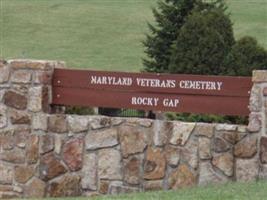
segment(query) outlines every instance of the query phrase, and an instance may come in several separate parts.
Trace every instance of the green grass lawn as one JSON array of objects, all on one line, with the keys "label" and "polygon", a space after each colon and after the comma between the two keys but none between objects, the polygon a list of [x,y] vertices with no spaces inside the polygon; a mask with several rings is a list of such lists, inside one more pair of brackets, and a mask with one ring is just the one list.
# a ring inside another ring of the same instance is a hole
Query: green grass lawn
[{"label": "green grass lawn", "polygon": [[[118,196],[108,196],[102,197],[90,198],[88,199],[92,200],[267,200],[267,182],[258,182],[256,183],[244,184],[240,184],[235,183],[229,184],[222,186],[214,186],[194,188],[177,191],[157,192],[153,192],[134,194]],[[89,198],[65,198],[65,199],[70,200],[85,200]],[[62,200],[63,198],[59,199],[57,200]]]},{"label": "green grass lawn", "polygon": [[162,192],[144,193],[128,195],[129,196],[113,197],[94,198],[91,200],[263,200],[267,199],[267,182],[260,182],[252,184],[230,184],[223,186],[201,187],[199,188],[187,189],[175,192],[175,191]]},{"label": "green grass lawn", "polygon": [[[131,71],[139,71],[142,67],[143,47],[141,42],[144,38],[144,34],[148,31],[146,22],[153,21],[151,7],[156,6],[157,0],[0,0],[2,9],[0,14],[1,18],[0,27],[1,36],[0,47],[1,51],[0,56],[6,59],[13,58],[30,58],[39,59],[62,60],[66,61],[69,67],[86,68],[104,70]],[[251,35],[257,37],[261,44],[267,47],[267,0],[227,0],[234,24],[236,36]]]},{"label": "green grass lawn", "polygon": [[236,38],[239,38],[247,35],[256,37],[261,45],[267,48],[267,0],[226,0],[227,3],[229,7],[229,10],[231,14],[231,18],[234,25],[234,30]]}]

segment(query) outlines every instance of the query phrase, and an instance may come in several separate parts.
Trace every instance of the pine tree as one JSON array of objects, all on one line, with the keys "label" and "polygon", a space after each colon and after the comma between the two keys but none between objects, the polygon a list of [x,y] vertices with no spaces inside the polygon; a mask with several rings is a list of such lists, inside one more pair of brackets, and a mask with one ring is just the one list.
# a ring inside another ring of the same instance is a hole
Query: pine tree
[{"label": "pine tree", "polygon": [[198,1],[196,0],[166,0],[158,2],[158,9],[153,9],[153,13],[156,21],[156,25],[148,24],[151,34],[146,34],[146,39],[143,43],[146,49],[145,52],[148,58],[144,59],[143,61],[145,68],[144,70],[148,72],[167,72],[170,60],[172,50],[172,46],[177,37],[179,31],[184,24],[187,17],[196,5]]},{"label": "pine tree", "polygon": [[223,0],[211,0],[207,1],[201,0],[162,0],[158,2],[158,9],[153,9],[153,14],[155,19],[156,25],[148,24],[148,27],[151,33],[146,35],[146,39],[143,43],[145,47],[145,51],[147,58],[143,59],[144,71],[161,73],[164,72],[169,72],[170,57],[172,56],[173,46],[181,29],[194,9],[198,9],[199,12],[212,8],[217,7],[225,11],[226,7]]}]

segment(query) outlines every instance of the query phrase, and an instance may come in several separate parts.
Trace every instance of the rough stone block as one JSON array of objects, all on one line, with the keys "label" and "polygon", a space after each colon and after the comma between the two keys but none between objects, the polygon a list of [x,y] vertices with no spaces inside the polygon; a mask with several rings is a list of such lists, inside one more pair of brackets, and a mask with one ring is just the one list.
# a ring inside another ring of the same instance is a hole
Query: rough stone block
[{"label": "rough stone block", "polygon": [[6,91],[3,98],[4,102],[4,104],[10,107],[20,110],[25,110],[27,107],[27,97],[18,93],[17,93],[13,91]]},{"label": "rough stone block", "polygon": [[32,176],[33,178],[33,176],[35,172],[35,167],[33,166],[16,166],[15,169],[15,178],[16,182],[23,184],[27,182]]},{"label": "rough stone block", "polygon": [[52,179],[60,175],[64,174],[67,170],[57,157],[52,153],[48,153],[50,154],[45,154],[45,155],[41,157],[40,162],[39,171],[41,180],[47,181]]},{"label": "rough stone block", "polygon": [[52,71],[35,71],[34,76],[34,82],[35,84],[50,85],[52,84],[52,79],[53,75]]},{"label": "rough stone block", "polygon": [[12,184],[14,175],[14,172],[13,167],[8,166],[1,163],[0,164],[0,184]]},{"label": "rough stone block", "polygon": [[31,83],[32,75],[31,71],[27,70],[18,70],[14,71],[11,75],[11,81],[14,83],[23,84],[27,84]]},{"label": "rough stone block", "polygon": [[182,148],[180,148],[180,159],[184,162],[188,164],[191,168],[197,170],[198,168],[199,162],[199,158],[198,139],[197,137],[193,137],[189,139],[186,145]]},{"label": "rough stone block", "polygon": [[66,117],[65,115],[52,115],[48,117],[48,130],[52,132],[59,133],[66,133],[68,130],[67,122]]},{"label": "rough stone block", "polygon": [[40,198],[45,197],[45,192],[46,186],[45,182],[44,182],[41,180],[35,177],[34,178],[30,180],[30,181],[25,187],[25,197],[30,198]]},{"label": "rough stone block", "polygon": [[222,138],[218,137],[217,137],[213,139],[212,142],[212,147],[213,151],[217,152],[218,153],[224,152],[228,151],[231,147],[231,145]]},{"label": "rough stone block", "polygon": [[227,182],[229,182],[228,181],[227,177],[223,175],[216,172],[213,168],[210,162],[208,161],[204,162],[202,162],[200,163],[199,180],[199,185],[203,185],[218,184],[223,184]]},{"label": "rough stone block", "polygon": [[224,131],[222,132],[218,132],[217,136],[222,138],[226,141],[232,144],[233,145],[240,141],[242,139],[247,135],[248,135],[248,133],[243,131],[242,132],[234,131],[235,132],[231,131]]},{"label": "rough stone block", "polygon": [[177,145],[184,146],[188,140],[196,125],[195,123],[187,123],[175,122],[174,124],[172,136],[170,140],[170,143],[174,145]]},{"label": "rough stone block", "polygon": [[14,191],[14,187],[10,185],[0,185],[0,193],[3,192],[10,192]]},{"label": "rough stone block", "polygon": [[61,153],[61,151],[63,143],[64,137],[61,137],[61,135],[55,135],[55,147],[54,152],[58,154],[59,156]]},{"label": "rough stone block", "polygon": [[37,162],[39,158],[39,137],[36,135],[30,135],[27,143],[26,150],[26,157],[27,163],[32,164],[37,163]]},{"label": "rough stone block", "polygon": [[28,92],[30,85],[22,84],[14,84],[13,83],[12,88],[13,91],[18,93],[22,95],[28,96]]},{"label": "rough stone block", "polygon": [[164,184],[163,180],[156,180],[154,181],[145,181],[143,184],[144,190],[147,191],[157,191],[165,189],[163,188]]},{"label": "rough stone block", "polygon": [[102,180],[100,180],[99,187],[98,191],[99,191],[100,194],[107,194],[108,193],[110,181]]},{"label": "rough stone block", "polygon": [[24,151],[23,151],[19,149],[15,148],[9,151],[5,151],[1,153],[0,154],[0,160],[2,160],[10,163],[17,164],[23,164],[25,161],[25,155]]},{"label": "rough stone block", "polygon": [[247,137],[243,139],[235,145],[234,150],[234,155],[239,158],[250,158],[254,156],[257,152],[257,136],[247,136]]},{"label": "rough stone block", "polygon": [[54,150],[55,143],[55,139],[53,135],[49,135],[47,134],[40,137],[40,153],[43,154],[50,152]]},{"label": "rough stone block", "polygon": [[45,114],[34,114],[33,116],[32,123],[32,127],[34,130],[38,130],[47,131],[48,126],[48,122],[47,115]]},{"label": "rough stone block", "polygon": [[250,113],[249,118],[248,131],[253,133],[255,132],[259,132],[262,126],[262,118],[260,114],[256,113]]},{"label": "rough stone block", "polygon": [[152,120],[148,119],[131,118],[130,118],[129,117],[126,121],[129,125],[138,126],[144,127],[148,128],[152,126],[153,122]]},{"label": "rough stone block", "polygon": [[140,189],[135,187],[124,186],[122,182],[115,181],[117,182],[112,182],[109,187],[109,194],[114,195],[129,193],[136,193],[140,191]]},{"label": "rough stone block", "polygon": [[260,87],[256,85],[253,85],[251,92],[250,99],[249,108],[251,112],[259,112],[261,110],[262,104],[263,103],[261,97],[262,91]]},{"label": "rough stone block", "polygon": [[33,112],[38,112],[42,111],[43,101],[43,87],[41,86],[34,86],[36,87],[31,87],[29,90],[29,98],[28,109]]},{"label": "rough stone block", "polygon": [[215,127],[216,130],[219,131],[236,131],[238,127],[237,125],[223,124],[217,124]]},{"label": "rough stone block", "polygon": [[118,126],[125,122],[125,119],[117,117],[112,117],[111,120],[111,124],[114,126]]},{"label": "rough stone block", "polygon": [[99,156],[98,163],[98,176],[100,179],[117,180],[121,180],[122,178],[122,176],[121,155],[119,151],[114,149],[102,149],[101,151],[100,149],[98,156]]},{"label": "rough stone block", "polygon": [[81,178],[77,175],[67,175],[57,180],[53,181],[49,184],[48,191],[48,195],[51,197],[75,197],[80,196],[82,192],[81,189],[80,184]]},{"label": "rough stone block", "polygon": [[194,186],[197,182],[197,177],[192,171],[186,164],[180,164],[178,168],[178,169],[171,173],[168,180],[168,184],[171,189],[179,189],[183,188],[190,187]]},{"label": "rough stone block", "polygon": [[164,151],[165,158],[167,162],[167,164],[171,166],[171,167],[175,167],[178,166],[180,159],[180,149],[172,146],[170,145],[166,146],[166,147]]},{"label": "rough stone block", "polygon": [[29,128],[19,128],[14,130],[14,137],[11,138],[14,140],[16,146],[23,149],[25,148],[28,142],[29,136],[30,136],[30,132],[31,132]]},{"label": "rough stone block", "polygon": [[219,169],[226,175],[230,177],[233,176],[234,168],[234,158],[232,154],[233,153],[226,152],[228,153],[217,154],[213,156],[212,163],[215,166]]},{"label": "rough stone block", "polygon": [[140,184],[141,176],[141,171],[142,171],[141,167],[143,162],[141,161],[143,160],[142,156],[136,155],[138,156],[131,156],[123,161],[124,177],[124,181],[128,183],[129,184],[133,184],[135,185]]},{"label": "rough stone block", "polygon": [[18,186],[4,185],[0,185],[0,196],[1,200],[3,197],[3,199],[8,198],[15,198],[22,197],[23,188],[22,188]]},{"label": "rough stone block", "polygon": [[153,141],[155,146],[161,147],[167,144],[168,143],[171,136],[173,127],[173,123],[172,122],[168,122],[160,120],[156,120],[153,125],[153,133],[154,133],[153,137]]},{"label": "rough stone block", "polygon": [[238,132],[242,133],[246,133],[247,131],[247,126],[245,125],[239,125],[237,129]]},{"label": "rough stone block", "polygon": [[1,131],[0,134],[0,151],[3,150],[10,150],[14,148],[15,144],[14,136],[14,132],[11,130],[7,131]]},{"label": "rough stone block", "polygon": [[139,119],[139,124],[140,126],[148,128],[152,126],[153,122],[152,120],[148,119]]},{"label": "rough stone block", "polygon": [[239,181],[243,182],[254,181],[258,178],[259,172],[259,162],[256,155],[256,157],[255,158],[249,159],[236,159],[236,180]]},{"label": "rough stone block", "polygon": [[85,139],[86,149],[89,150],[95,150],[101,148],[111,147],[117,145],[118,143],[117,129],[115,128],[111,128],[113,129],[102,130],[97,132],[93,132],[86,135]]},{"label": "rough stone block", "polygon": [[73,133],[78,133],[83,132],[88,130],[88,117],[86,116],[68,116],[68,122],[70,129]]},{"label": "rough stone block", "polygon": [[81,185],[83,189],[90,190],[97,190],[97,157],[95,153],[84,154],[83,166],[82,171],[82,176]]},{"label": "rough stone block", "polygon": [[147,146],[146,141],[146,132],[142,131],[145,129],[134,128],[130,126],[124,126],[120,127],[118,132],[119,134],[119,139],[121,146],[122,153],[123,157],[127,157],[130,155],[138,153],[142,153],[146,147]]},{"label": "rough stone block", "polygon": [[62,153],[63,153],[62,157],[65,162],[71,171],[77,171],[82,168],[83,148],[83,139],[81,138],[73,138],[65,143],[63,146],[63,148]]},{"label": "rough stone block", "polygon": [[89,122],[89,126],[92,128],[90,129],[96,130],[98,129],[110,127],[112,123],[111,118],[106,117],[92,116],[94,117],[90,117]]},{"label": "rough stone block", "polygon": [[209,138],[203,137],[199,137],[199,155],[200,159],[211,159],[212,155],[211,154],[211,140]]},{"label": "rough stone block", "polygon": [[0,198],[3,199],[16,199],[21,197],[21,195],[16,192],[1,192],[0,194]]},{"label": "rough stone block", "polygon": [[162,179],[165,175],[166,165],[166,161],[163,153],[160,148],[152,149],[150,146],[147,150],[146,155],[144,167],[144,179],[149,180],[155,180]]},{"label": "rough stone block", "polygon": [[201,123],[197,123],[194,131],[196,134],[196,135],[200,136],[204,136],[209,138],[213,138],[212,137],[214,134],[215,125],[211,124]]},{"label": "rough stone block", "polygon": [[31,123],[31,119],[30,115],[26,112],[20,111],[18,111],[14,109],[10,109],[9,112],[9,117],[11,121],[12,124],[17,125],[21,124],[25,124],[29,125]]}]

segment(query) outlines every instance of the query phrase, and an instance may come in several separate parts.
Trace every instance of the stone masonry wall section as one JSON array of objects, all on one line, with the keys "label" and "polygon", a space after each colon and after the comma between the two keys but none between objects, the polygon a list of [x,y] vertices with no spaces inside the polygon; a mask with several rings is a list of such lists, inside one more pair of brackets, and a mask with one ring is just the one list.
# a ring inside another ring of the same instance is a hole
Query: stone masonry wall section
[{"label": "stone masonry wall section", "polygon": [[266,121],[267,71],[255,71],[253,78],[254,84],[251,94],[250,113],[250,122],[248,126],[220,124],[191,123],[130,118],[110,118],[102,116],[92,116],[60,115],[50,114],[51,84],[54,67],[64,67],[64,62],[48,61],[20,60],[11,60],[9,61],[0,61],[0,198],[25,197],[48,197],[89,196],[158,190],[178,189],[191,186],[238,181],[252,181],[262,178],[267,179],[267,148]]}]

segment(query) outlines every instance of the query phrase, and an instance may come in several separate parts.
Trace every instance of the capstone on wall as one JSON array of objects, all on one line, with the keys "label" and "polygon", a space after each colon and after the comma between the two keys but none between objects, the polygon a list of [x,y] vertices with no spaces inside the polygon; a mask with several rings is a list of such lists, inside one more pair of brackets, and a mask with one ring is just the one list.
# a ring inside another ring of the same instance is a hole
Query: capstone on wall
[{"label": "capstone on wall", "polygon": [[265,108],[267,104],[266,100],[267,92],[267,71],[255,71],[253,78],[254,85],[251,92],[250,107],[250,122],[248,126],[220,124],[191,123],[129,118],[110,118],[102,116],[81,116],[60,114],[51,114],[50,110],[51,90],[51,81],[55,67],[64,67],[64,62],[27,60],[10,60],[8,61],[0,61],[0,198],[25,197],[44,197],[89,196],[158,190],[177,189],[199,185],[218,184],[235,181],[253,181],[267,178],[267,144]]}]

